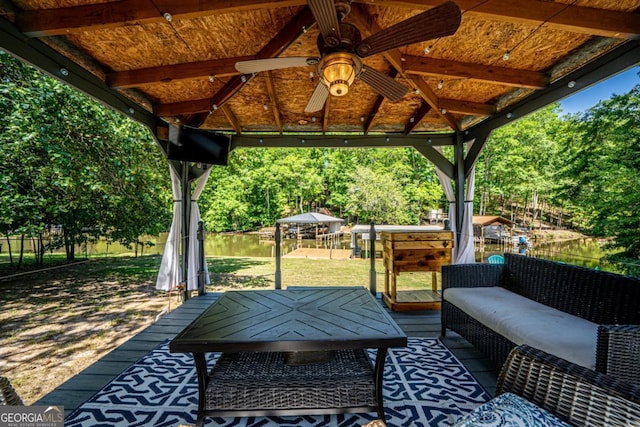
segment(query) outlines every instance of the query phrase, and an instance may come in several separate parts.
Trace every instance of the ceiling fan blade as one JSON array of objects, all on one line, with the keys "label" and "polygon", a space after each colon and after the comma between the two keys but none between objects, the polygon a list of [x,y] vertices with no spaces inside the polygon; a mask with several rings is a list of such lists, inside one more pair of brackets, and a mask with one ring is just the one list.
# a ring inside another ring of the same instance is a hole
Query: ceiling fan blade
[{"label": "ceiling fan blade", "polygon": [[311,113],[319,111],[323,108],[326,101],[329,95],[329,90],[323,83],[318,83],[313,93],[306,106],[304,111],[307,113]]},{"label": "ceiling fan blade", "polygon": [[312,57],[279,57],[277,58],[270,58],[235,62],[235,67],[237,71],[243,74],[248,74],[257,73],[263,71],[311,65],[317,64],[320,58]]},{"label": "ceiling fan blade", "polygon": [[339,22],[337,12],[334,4],[334,0],[308,0],[308,4],[317,22],[320,31],[326,43],[330,46],[338,46],[341,39]]},{"label": "ceiling fan blade", "polygon": [[392,101],[398,101],[407,93],[408,88],[398,82],[394,79],[370,67],[364,66],[358,78],[370,86],[376,92]]},{"label": "ceiling fan blade", "polygon": [[449,1],[396,24],[364,39],[357,49],[358,55],[364,57],[412,44],[453,34],[457,31],[461,20],[461,13],[459,8],[453,1]]}]

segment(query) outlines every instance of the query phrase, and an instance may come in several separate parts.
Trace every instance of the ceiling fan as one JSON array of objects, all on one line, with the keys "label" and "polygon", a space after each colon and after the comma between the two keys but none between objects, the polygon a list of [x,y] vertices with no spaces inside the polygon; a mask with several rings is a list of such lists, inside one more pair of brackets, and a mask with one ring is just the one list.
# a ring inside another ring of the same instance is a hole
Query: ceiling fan
[{"label": "ceiling fan", "polygon": [[351,0],[307,0],[311,11],[318,24],[320,32],[317,43],[321,57],[285,57],[240,61],[235,64],[236,70],[246,75],[263,71],[311,65],[315,65],[320,80],[306,106],[305,112],[309,113],[321,110],[330,94],[334,96],[345,96],[356,78],[361,80],[379,94],[393,101],[401,99],[409,89],[388,76],[362,63],[362,59],[375,54],[408,45],[453,34],[458,29],[461,19],[460,9],[453,1],[449,1],[398,23],[364,39],[356,26],[342,21],[349,12]]}]

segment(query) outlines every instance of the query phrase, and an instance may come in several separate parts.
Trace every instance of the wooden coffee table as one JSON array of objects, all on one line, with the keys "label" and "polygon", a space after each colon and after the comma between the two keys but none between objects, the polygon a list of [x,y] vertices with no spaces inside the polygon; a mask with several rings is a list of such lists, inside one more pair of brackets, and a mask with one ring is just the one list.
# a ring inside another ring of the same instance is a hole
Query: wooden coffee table
[{"label": "wooden coffee table", "polygon": [[[382,389],[384,365],[388,347],[406,347],[408,338],[374,297],[364,288],[319,288],[299,290],[231,291],[224,294],[172,340],[169,346],[171,352],[188,352],[193,354],[198,377],[198,405],[197,426],[203,426],[205,416],[311,415],[353,412],[375,412],[384,420]],[[222,352],[221,356],[210,371],[205,363],[206,352]],[[367,348],[377,348],[375,365],[371,364]]]}]

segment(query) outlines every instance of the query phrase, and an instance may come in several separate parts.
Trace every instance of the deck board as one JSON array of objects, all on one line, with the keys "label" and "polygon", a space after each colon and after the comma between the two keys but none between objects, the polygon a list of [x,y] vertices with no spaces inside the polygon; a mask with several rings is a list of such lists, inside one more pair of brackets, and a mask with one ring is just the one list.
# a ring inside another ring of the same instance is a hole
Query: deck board
[{"label": "deck board", "polygon": [[[221,294],[210,293],[199,297],[194,297],[161,318],[156,322],[109,353],[79,374],[73,377],[39,400],[33,405],[64,405],[65,415],[69,414],[129,366],[166,340],[172,338],[193,320]],[[494,395],[498,368],[465,340],[453,332],[449,332],[443,342],[452,352],[470,371],[478,381],[490,394]],[[409,337],[436,338],[440,336],[440,311],[431,310],[404,312],[394,312],[388,309],[378,296],[378,300],[381,304]]]}]

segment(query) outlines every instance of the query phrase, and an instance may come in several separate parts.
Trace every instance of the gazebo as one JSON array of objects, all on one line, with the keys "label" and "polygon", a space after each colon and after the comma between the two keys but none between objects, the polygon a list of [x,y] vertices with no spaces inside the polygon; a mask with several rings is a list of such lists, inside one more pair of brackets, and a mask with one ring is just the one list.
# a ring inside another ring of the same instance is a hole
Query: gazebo
[{"label": "gazebo", "polygon": [[328,228],[327,233],[332,234],[338,233],[345,220],[344,219],[331,216],[316,212],[309,212],[283,218],[276,221],[279,224],[297,224],[296,233],[299,239],[301,237],[299,225],[315,225],[315,237],[318,238],[318,225],[326,225]]},{"label": "gazebo", "polygon": [[191,212],[196,206],[189,184],[202,178],[213,165],[225,165],[229,151],[241,147],[413,147],[436,165],[449,205],[450,222],[457,239],[458,262],[473,262],[472,213],[474,165],[493,130],[640,63],[640,17],[638,0],[581,0],[577,2],[534,0],[458,0],[454,2],[377,0],[197,1],[118,0],[114,1],[72,0],[61,3],[48,0],[10,0],[0,5],[0,49],[23,59],[148,127],[169,159],[174,183],[176,235],[182,235],[182,281],[194,276],[189,258],[196,231]]},{"label": "gazebo", "polygon": [[474,215],[472,222],[474,229],[474,236],[479,239],[479,242],[492,241],[503,243],[506,238],[510,243],[512,236],[514,222],[501,216],[479,215]]}]

